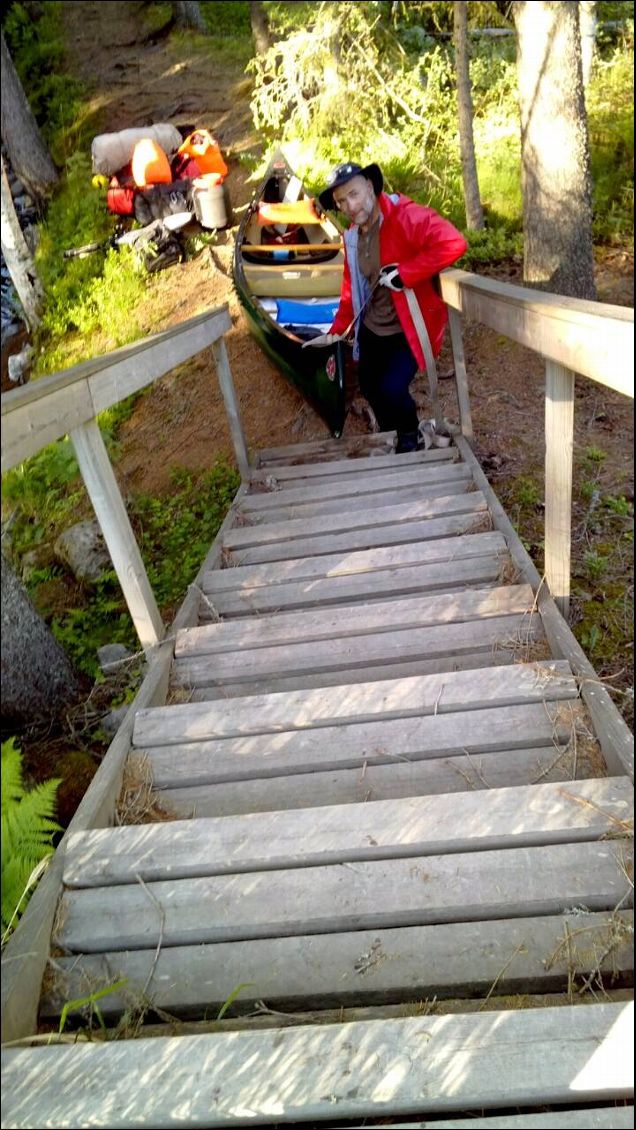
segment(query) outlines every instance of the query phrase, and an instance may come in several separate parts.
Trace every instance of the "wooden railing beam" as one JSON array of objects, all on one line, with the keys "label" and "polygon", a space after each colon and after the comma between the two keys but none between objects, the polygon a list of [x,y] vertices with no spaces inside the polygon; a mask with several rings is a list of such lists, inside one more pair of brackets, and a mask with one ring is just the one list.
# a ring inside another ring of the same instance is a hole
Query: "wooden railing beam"
[{"label": "wooden railing beam", "polygon": [[473,432],[467,376],[465,362],[461,321],[459,313],[451,307],[448,311],[450,332],[460,421],[462,434],[470,441],[473,437]]},{"label": "wooden railing beam", "polygon": [[250,473],[250,465],[246,443],[241,421],[237,397],[224,340],[221,338],[213,343],[212,348],[220,387],[223,398],[236,458],[242,482],[246,480]]},{"label": "wooden railing beam", "polygon": [[623,307],[574,299],[480,277],[457,269],[450,269],[440,274],[442,297],[448,306],[462,313],[466,317],[487,326],[550,360],[628,396],[634,396],[633,310]]},{"label": "wooden railing beam", "polygon": [[118,485],[97,422],[92,420],[72,430],[70,436],[82,475],[105,540],[134,624],[142,646],[147,653],[160,642],[166,632],[143,563]]},{"label": "wooden railing beam", "polygon": [[571,522],[574,428],[574,373],[549,360],[546,365],[545,418],[545,574],[552,595],[563,616],[567,619],[569,610],[571,559]]}]

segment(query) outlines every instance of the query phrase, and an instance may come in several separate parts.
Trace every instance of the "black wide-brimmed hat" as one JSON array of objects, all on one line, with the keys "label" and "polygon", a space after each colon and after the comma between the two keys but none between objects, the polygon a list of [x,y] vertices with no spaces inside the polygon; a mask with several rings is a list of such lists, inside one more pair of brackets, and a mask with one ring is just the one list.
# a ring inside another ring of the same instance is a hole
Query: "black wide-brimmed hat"
[{"label": "black wide-brimmed hat", "polygon": [[333,197],[333,190],[357,176],[363,176],[371,181],[376,197],[380,194],[383,188],[383,176],[378,164],[371,164],[365,167],[352,162],[346,162],[336,166],[329,177],[327,186],[318,198],[321,205],[324,209],[330,210],[335,208]]}]

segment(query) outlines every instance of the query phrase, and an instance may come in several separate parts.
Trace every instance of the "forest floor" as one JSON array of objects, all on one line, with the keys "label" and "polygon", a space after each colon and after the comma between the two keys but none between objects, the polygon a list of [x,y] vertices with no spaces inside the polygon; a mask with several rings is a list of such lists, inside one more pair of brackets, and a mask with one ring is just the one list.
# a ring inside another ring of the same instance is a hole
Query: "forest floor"
[{"label": "forest floor", "polygon": [[[70,69],[88,86],[99,133],[161,121],[207,128],[219,142],[230,170],[227,183],[236,221],[254,192],[240,155],[263,152],[249,109],[249,84],[240,67],[223,61],[211,68],[208,55],[194,49],[186,55],[171,38],[148,39],[146,4],[113,0],[107,4],[77,1],[63,5]],[[570,620],[575,631],[589,621],[590,656],[601,678],[617,691],[617,704],[631,721],[633,641],[630,609],[633,592],[628,525],[631,519],[623,504],[605,505],[607,499],[633,501],[633,402],[589,380],[577,379],[575,418],[575,494],[573,512],[573,595]],[[543,534],[544,364],[540,356],[474,323],[464,324],[464,340],[477,456],[541,572],[541,545]],[[255,449],[327,437],[326,426],[265,357],[249,333],[231,284],[231,255],[235,228],[219,233],[216,246],[151,278],[139,315],[145,334],[157,332],[213,307],[228,303],[232,324],[226,342],[248,446]],[[219,456],[233,457],[223,404],[209,355],[202,354],[156,384],[139,401],[122,428],[116,472],[125,496],[139,491],[161,493],[169,489],[170,469],[177,466],[195,471],[210,467]],[[607,246],[596,250],[596,279],[600,301],[633,307],[633,251]],[[521,263],[508,261],[481,272],[507,281],[522,282]],[[453,380],[442,380],[440,388],[447,417],[458,419]],[[424,379],[418,377],[413,387],[421,416],[431,416]],[[349,415],[344,435],[367,431],[365,418]],[[449,344],[445,345],[439,364],[441,376],[453,370]],[[618,559],[612,551],[626,534],[627,539]]]}]

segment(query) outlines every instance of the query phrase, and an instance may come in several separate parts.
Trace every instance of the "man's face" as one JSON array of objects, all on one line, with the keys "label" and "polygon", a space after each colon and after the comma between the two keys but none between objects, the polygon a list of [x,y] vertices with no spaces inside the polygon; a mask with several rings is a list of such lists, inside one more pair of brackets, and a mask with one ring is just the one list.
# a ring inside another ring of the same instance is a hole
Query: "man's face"
[{"label": "man's face", "polygon": [[359,225],[368,223],[374,211],[376,198],[371,181],[361,175],[356,175],[344,184],[333,190],[333,197],[336,207],[349,219],[354,223]]}]

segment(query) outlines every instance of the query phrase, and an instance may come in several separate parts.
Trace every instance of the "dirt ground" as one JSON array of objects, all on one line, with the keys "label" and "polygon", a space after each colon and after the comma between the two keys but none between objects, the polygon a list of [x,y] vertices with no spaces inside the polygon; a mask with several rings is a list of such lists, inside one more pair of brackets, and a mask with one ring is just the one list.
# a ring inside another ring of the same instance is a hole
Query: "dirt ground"
[{"label": "dirt ground", "polygon": [[[77,0],[63,5],[67,41],[73,71],[88,85],[100,133],[161,121],[207,128],[218,139],[230,169],[228,186],[236,223],[253,190],[239,157],[248,152],[259,154],[261,146],[249,113],[249,83],[238,68],[222,64],[211,68],[207,54],[193,50],[186,58],[170,38],[148,38],[148,5],[114,0],[107,4]],[[248,446],[255,449],[327,437],[327,427],[269,362],[249,334],[231,283],[231,254],[235,229],[229,229],[196,257],[150,278],[145,302],[137,312],[145,334],[157,332],[208,309],[228,304],[233,326],[226,342]],[[531,528],[518,530],[533,551],[541,539],[544,442],[544,364],[541,357],[478,325],[468,323],[463,330],[477,455],[514,522],[517,484],[529,478],[538,484],[540,494]],[[170,468],[178,466],[194,470],[208,468],[221,454],[233,459],[230,438],[211,355],[204,353],[155,384],[139,401],[121,432],[121,455],[116,470],[123,492],[161,493],[169,488]],[[600,450],[604,456],[597,469],[598,488],[604,492],[633,501],[633,402],[591,381],[578,380],[575,417],[576,461],[585,451]],[[597,284],[600,301],[633,307],[633,254],[619,249],[601,249],[597,254]],[[445,379],[440,385],[447,418],[458,419],[453,380]],[[509,262],[487,273],[508,281],[521,282],[521,265]],[[422,417],[432,416],[424,379],[415,380],[415,394]],[[350,414],[344,434],[368,431],[365,418]],[[573,517],[574,542],[588,534],[576,502]],[[619,684],[628,690],[633,683],[631,672],[623,672],[629,644],[621,652]],[[452,356],[447,342],[438,363],[441,377],[452,372]],[[609,660],[596,667],[602,677],[616,673]],[[582,618],[585,609],[573,600],[573,623]],[[633,592],[631,577],[620,581],[629,596]]]}]

